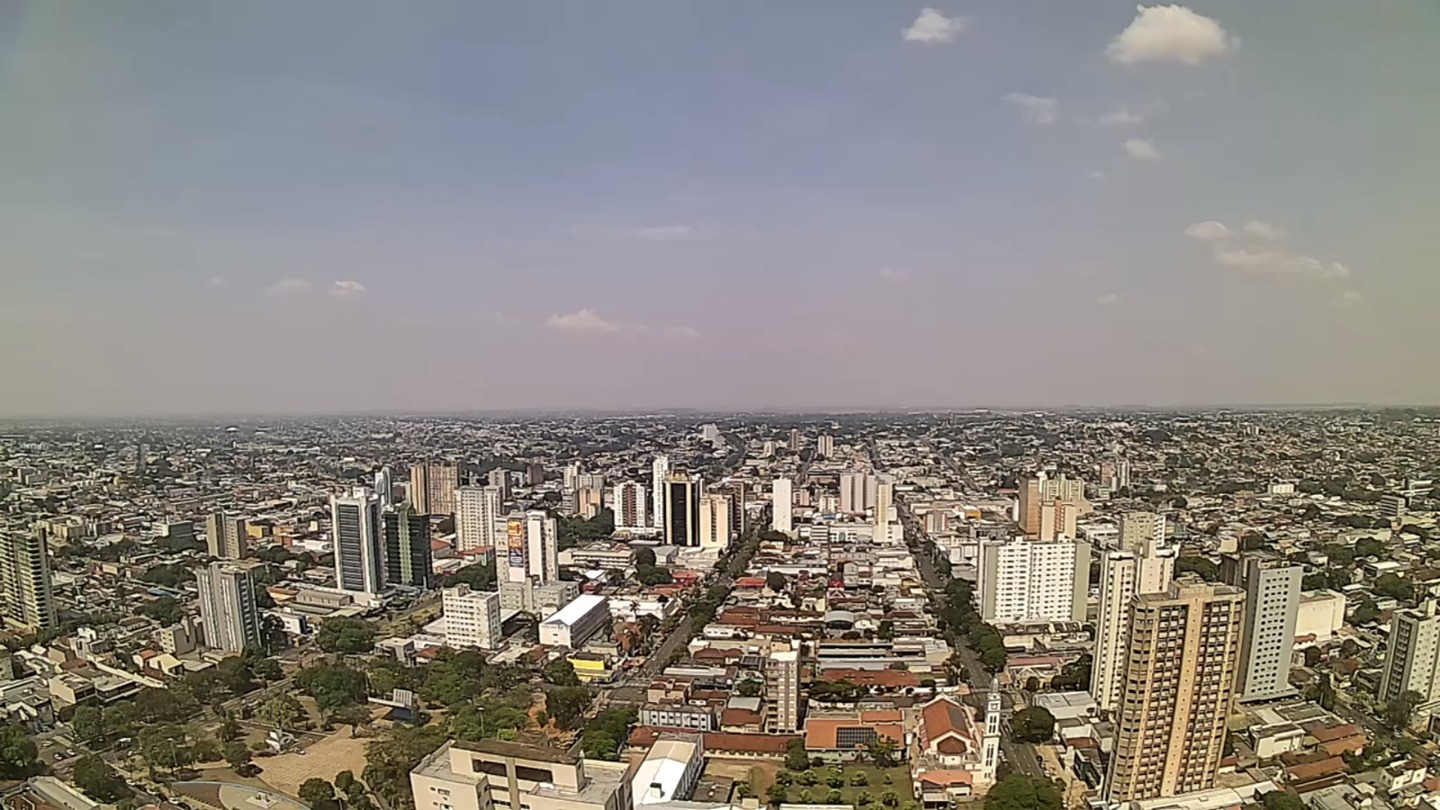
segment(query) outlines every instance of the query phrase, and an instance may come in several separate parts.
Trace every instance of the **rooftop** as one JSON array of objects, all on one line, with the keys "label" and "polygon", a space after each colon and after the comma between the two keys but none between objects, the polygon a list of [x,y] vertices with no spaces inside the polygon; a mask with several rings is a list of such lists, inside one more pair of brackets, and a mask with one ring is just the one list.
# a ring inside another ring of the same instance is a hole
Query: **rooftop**
[{"label": "rooftop", "polygon": [[598,606],[602,605],[608,600],[605,596],[594,594],[582,594],[544,620],[544,624],[558,623],[568,625],[574,624]]}]

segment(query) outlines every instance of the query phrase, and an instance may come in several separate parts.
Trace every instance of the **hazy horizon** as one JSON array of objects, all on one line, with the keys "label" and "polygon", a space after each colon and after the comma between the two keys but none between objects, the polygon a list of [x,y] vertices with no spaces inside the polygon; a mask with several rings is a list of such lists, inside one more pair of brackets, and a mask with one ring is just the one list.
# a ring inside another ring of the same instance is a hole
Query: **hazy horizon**
[{"label": "hazy horizon", "polygon": [[1440,67],[1440,5],[1418,0],[1363,6],[1343,0],[1222,0],[1142,7],[1118,0],[869,1],[525,3],[260,2],[203,6],[165,0],[73,6],[23,0],[0,9],[0,239],[0,419],[456,414],[535,411],[821,411],[1423,407],[1440,402],[1440,379],[1429,372],[1440,283],[1429,233],[1440,211],[1440,106],[1429,102]]}]

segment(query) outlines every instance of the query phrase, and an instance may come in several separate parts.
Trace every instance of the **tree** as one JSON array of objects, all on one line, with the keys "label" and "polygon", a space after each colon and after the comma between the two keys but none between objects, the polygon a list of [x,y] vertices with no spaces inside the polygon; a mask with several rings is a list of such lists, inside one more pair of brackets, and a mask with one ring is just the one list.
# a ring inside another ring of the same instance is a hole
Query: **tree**
[{"label": "tree", "polygon": [[1176,559],[1174,568],[1176,574],[1189,573],[1195,573],[1207,582],[1217,582],[1219,578],[1219,568],[1216,563],[1203,557],[1195,556],[1181,556]]},{"label": "tree", "polygon": [[104,714],[100,708],[92,706],[82,705],[76,707],[71,722],[72,729],[75,734],[82,742],[93,743],[103,740],[105,736]]},{"label": "tree", "polygon": [[269,682],[277,681],[283,678],[283,673],[278,662],[271,658],[261,656],[247,659],[251,674],[256,677]]},{"label": "tree", "polygon": [[758,679],[754,678],[747,678],[739,681],[736,685],[735,691],[738,696],[745,697],[759,697],[763,690],[762,682]]},{"label": "tree", "polygon": [[1061,671],[1051,682],[1051,688],[1060,691],[1088,691],[1089,687],[1093,661],[1091,654],[1085,652],[1076,660],[1064,666]]},{"label": "tree", "polygon": [[1350,619],[1351,623],[1356,625],[1367,624],[1376,621],[1379,617],[1379,612],[1375,602],[1367,597],[1362,599],[1351,612]]},{"label": "tree", "polygon": [[336,709],[331,716],[332,721],[339,724],[352,726],[352,730],[371,723],[372,715],[365,705],[356,703],[342,706]]},{"label": "tree", "polygon": [[863,771],[857,771],[850,776],[850,786],[863,787],[868,786],[868,775]]},{"label": "tree", "polygon": [[793,771],[806,772],[811,767],[803,738],[796,738],[789,743],[787,747],[784,761],[785,767]]},{"label": "tree", "polygon": [[467,584],[472,590],[485,591],[492,591],[496,588],[497,577],[496,564],[493,560],[486,563],[478,563],[463,567],[441,578],[440,585],[444,587],[453,587],[460,584]]},{"label": "tree", "polygon": [[249,749],[242,741],[233,740],[224,744],[222,751],[223,756],[229,766],[238,774],[243,772],[251,763],[251,753]]},{"label": "tree", "polygon": [[1400,696],[1386,703],[1382,710],[1380,719],[1385,726],[1396,733],[1408,727],[1416,709],[1424,701],[1424,697],[1421,693],[1414,691],[1406,691]]},{"label": "tree", "polygon": [[324,621],[316,635],[316,640],[321,649],[327,652],[346,654],[359,654],[368,653],[373,649],[375,630],[372,624],[362,620],[346,617],[337,617]]},{"label": "tree", "polygon": [[141,755],[152,769],[161,768],[174,771],[194,763],[197,757],[197,753],[185,727],[177,724],[158,724],[141,728],[138,735],[137,746]]},{"label": "tree", "polygon": [[334,776],[334,786],[336,790],[347,795],[353,792],[359,784],[352,771],[348,770],[342,770]]},{"label": "tree", "polygon": [[327,716],[337,708],[363,702],[369,693],[364,673],[342,665],[322,665],[303,670],[296,677],[296,685],[305,693],[314,698],[323,715]]},{"label": "tree", "polygon": [[1359,539],[1354,545],[1354,555],[1357,557],[1382,557],[1385,553],[1385,549],[1384,544],[1373,538],[1367,538]]},{"label": "tree", "polygon": [[1062,797],[1052,782],[1042,779],[1033,778],[1019,773],[1014,773],[1005,777],[990,789],[984,800],[984,810],[1063,810]]},{"label": "tree", "polygon": [[786,577],[781,572],[771,570],[766,576],[766,587],[770,590],[778,593],[785,590],[787,583]]},{"label": "tree", "polygon": [[1263,795],[1262,802],[1264,810],[1305,810],[1306,806],[1302,800],[1295,794],[1284,790],[1273,790]]},{"label": "tree", "polygon": [[240,726],[234,715],[227,711],[222,716],[220,725],[217,728],[217,737],[223,742],[230,742],[239,738],[241,731]]},{"label": "tree", "polygon": [[563,730],[571,729],[591,702],[592,695],[586,687],[579,686],[575,687],[559,687],[546,692],[546,710],[559,728]]},{"label": "tree", "polygon": [[25,779],[42,771],[43,767],[38,760],[38,748],[22,727],[16,724],[7,723],[0,727],[0,779],[16,780]]},{"label": "tree", "polygon": [[602,729],[589,728],[582,736],[582,750],[587,758],[611,761],[618,761],[618,754],[619,744],[612,735]]},{"label": "tree", "polygon": [[1303,653],[1304,661],[1306,667],[1313,668],[1319,664],[1322,658],[1322,652],[1320,648],[1315,646],[1311,646],[1304,649]]},{"label": "tree", "polygon": [[1049,741],[1053,737],[1055,720],[1052,714],[1046,709],[1042,707],[1028,707],[1017,712],[1013,715],[1011,725],[1013,738],[1019,741],[1037,744]]},{"label": "tree", "polygon": [[88,754],[79,759],[75,764],[72,776],[75,785],[91,798],[102,803],[113,803],[130,795],[131,792],[126,782],[98,755]]},{"label": "tree", "polygon": [[1371,590],[1378,595],[1388,597],[1403,602],[1410,601],[1414,595],[1414,587],[1404,579],[1393,573],[1386,573],[1375,579],[1371,586]]},{"label": "tree", "polygon": [[409,795],[409,773],[421,760],[439,747],[446,739],[445,728],[438,726],[394,727],[383,736],[371,741],[366,748],[367,764],[361,776],[372,791],[392,806],[399,806]]},{"label": "tree", "polygon": [[897,742],[888,736],[879,735],[868,745],[868,755],[876,767],[883,769],[894,767],[896,764],[898,748]]},{"label": "tree", "polygon": [[635,552],[635,562],[637,566],[656,566],[656,555],[653,549],[645,547],[638,547]]},{"label": "tree", "polygon": [[168,596],[164,596],[141,605],[138,609],[138,613],[150,618],[163,627],[165,627],[179,623],[183,617],[183,611],[178,601]]},{"label": "tree", "polygon": [[238,696],[246,694],[255,689],[257,685],[253,679],[249,663],[243,657],[233,656],[223,660],[217,665],[215,670],[219,681],[230,694]]},{"label": "tree", "polygon": [[305,710],[298,700],[293,695],[286,692],[282,692],[271,697],[257,709],[256,716],[264,722],[280,730],[293,729],[305,718]]},{"label": "tree", "polygon": [[313,809],[320,806],[335,800],[335,791],[330,782],[318,777],[311,777],[303,782],[300,786],[297,793],[298,797]]},{"label": "tree", "polygon": [[560,658],[550,663],[545,669],[543,677],[547,683],[558,686],[577,686],[580,682],[574,668],[573,663],[566,659]]},{"label": "tree", "polygon": [[777,806],[783,804],[788,803],[788,792],[786,787],[777,781],[769,786],[767,790],[767,797],[770,803]]},{"label": "tree", "polygon": [[887,790],[882,793],[880,799],[882,805],[893,808],[899,805],[899,796],[894,790]]}]

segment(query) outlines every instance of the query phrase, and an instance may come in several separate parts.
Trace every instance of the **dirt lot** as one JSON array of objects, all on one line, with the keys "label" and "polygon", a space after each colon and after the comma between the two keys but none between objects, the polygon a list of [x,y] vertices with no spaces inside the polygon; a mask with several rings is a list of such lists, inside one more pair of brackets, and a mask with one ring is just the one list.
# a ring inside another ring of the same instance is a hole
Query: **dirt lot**
[{"label": "dirt lot", "polygon": [[307,778],[318,777],[331,781],[339,771],[350,770],[358,777],[366,766],[365,747],[371,738],[354,738],[350,727],[346,726],[305,747],[304,754],[292,752],[255,760],[263,768],[260,779],[273,788],[291,795],[296,795],[300,786]]}]

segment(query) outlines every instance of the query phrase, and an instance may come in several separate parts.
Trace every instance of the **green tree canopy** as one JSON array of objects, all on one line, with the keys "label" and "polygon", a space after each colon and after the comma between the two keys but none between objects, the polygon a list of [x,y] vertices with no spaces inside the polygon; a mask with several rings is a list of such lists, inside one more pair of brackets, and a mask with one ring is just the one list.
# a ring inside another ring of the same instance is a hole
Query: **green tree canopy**
[{"label": "green tree canopy", "polygon": [[1052,714],[1046,709],[1042,707],[1029,707],[1015,712],[1011,722],[1012,735],[1016,740],[1037,744],[1047,742],[1052,738],[1054,732],[1055,720]]},{"label": "green tree canopy", "polygon": [[1015,773],[1005,777],[990,789],[984,800],[984,810],[1063,810],[1062,797],[1053,783],[1043,779],[1033,778],[1023,774]]},{"label": "green tree canopy", "polygon": [[375,630],[372,624],[363,620],[346,617],[338,617],[325,620],[316,635],[316,640],[321,649],[327,652],[347,654],[364,654],[373,650]]}]

